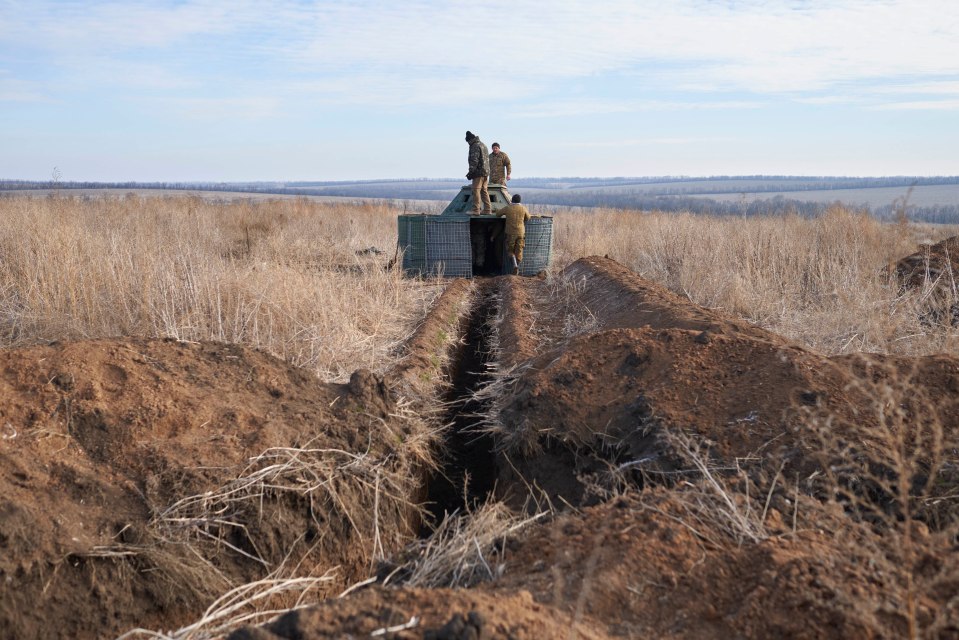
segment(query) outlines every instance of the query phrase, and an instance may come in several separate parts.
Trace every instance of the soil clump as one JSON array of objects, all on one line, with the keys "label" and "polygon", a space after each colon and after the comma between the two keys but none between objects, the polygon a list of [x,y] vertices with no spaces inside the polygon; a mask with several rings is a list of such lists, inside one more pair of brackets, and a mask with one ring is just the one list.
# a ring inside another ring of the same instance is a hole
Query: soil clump
[{"label": "soil clump", "polygon": [[884,270],[884,277],[892,277],[899,283],[901,295],[909,291],[917,291],[920,295],[921,319],[930,324],[959,325],[959,236],[955,236],[932,245],[922,245],[919,251],[904,257]]}]

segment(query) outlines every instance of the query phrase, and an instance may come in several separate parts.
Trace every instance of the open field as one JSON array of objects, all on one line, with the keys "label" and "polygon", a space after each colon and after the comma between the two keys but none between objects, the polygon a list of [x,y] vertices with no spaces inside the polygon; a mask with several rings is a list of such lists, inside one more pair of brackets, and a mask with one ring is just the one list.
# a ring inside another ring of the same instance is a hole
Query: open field
[{"label": "open field", "polygon": [[[326,195],[311,195],[260,193],[247,191],[209,190],[182,190],[139,188],[128,189],[83,188],[66,190],[52,189],[10,190],[0,191],[0,197],[16,198],[31,197],[37,198],[60,197],[87,199],[137,197],[177,198],[188,197],[199,198],[208,202],[224,204],[242,202],[260,203],[264,202],[300,199],[313,202],[335,203],[348,205],[383,204],[382,198],[336,196]],[[434,200],[403,200],[398,206],[420,210],[431,211],[438,206]]]},{"label": "open field", "polygon": [[821,217],[720,218],[620,211],[556,212],[554,265],[540,277],[442,281],[409,279],[391,268],[398,211],[384,206],[288,199],[226,203],[196,197],[0,198],[0,636],[278,639],[283,637],[500,638],[951,637],[959,633],[959,568],[954,551],[959,488],[959,329],[928,314],[930,304],[954,304],[944,279],[903,282],[890,267],[918,246],[959,234],[958,227],[885,224],[838,208]]},{"label": "open field", "polygon": [[[764,213],[747,207],[751,203],[781,199],[784,212],[791,205],[805,213],[818,213],[827,205],[838,202],[849,208],[867,208],[885,217],[901,208],[906,199],[911,214],[937,222],[959,222],[959,177],[897,177],[875,178],[833,177],[756,176],[750,177],[672,178],[515,178],[509,185],[514,192],[521,192],[527,202],[554,206],[609,207],[679,212],[693,210],[698,213],[739,213],[753,215]],[[403,206],[428,210],[451,199],[466,182],[458,179],[395,179],[348,182],[244,183],[195,185],[196,193],[223,193],[223,200],[244,195],[258,199],[266,194],[288,197],[297,195],[335,200],[401,200],[409,202]],[[0,193],[29,194],[29,190],[12,190],[17,184],[0,184]],[[74,189],[79,185],[64,185],[64,192],[98,193],[98,189]],[[132,190],[141,193],[163,190],[118,186],[119,192]],[[46,183],[34,183],[39,193],[50,192]],[[175,185],[176,189],[193,188],[188,185]],[[699,203],[694,209],[690,201]]]},{"label": "open field", "polygon": [[938,205],[959,205],[959,185],[924,185],[911,188],[905,187],[893,187],[862,189],[842,189],[803,191],[788,190],[768,192],[753,192],[745,191],[739,194],[729,193],[702,193],[695,196],[722,201],[740,202],[743,198],[748,202],[778,197],[795,200],[806,200],[825,203],[842,202],[852,207],[863,206],[874,208],[890,205],[908,198],[909,204],[919,207],[926,207]]}]

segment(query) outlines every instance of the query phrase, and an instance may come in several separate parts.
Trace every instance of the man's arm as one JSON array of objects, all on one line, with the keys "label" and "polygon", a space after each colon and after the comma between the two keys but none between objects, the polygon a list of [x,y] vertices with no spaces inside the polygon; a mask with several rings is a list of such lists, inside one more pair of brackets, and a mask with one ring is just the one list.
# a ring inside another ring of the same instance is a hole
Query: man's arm
[{"label": "man's arm", "polygon": [[506,174],[505,178],[508,182],[511,176],[511,162],[509,156],[503,152],[504,157],[503,161]]}]

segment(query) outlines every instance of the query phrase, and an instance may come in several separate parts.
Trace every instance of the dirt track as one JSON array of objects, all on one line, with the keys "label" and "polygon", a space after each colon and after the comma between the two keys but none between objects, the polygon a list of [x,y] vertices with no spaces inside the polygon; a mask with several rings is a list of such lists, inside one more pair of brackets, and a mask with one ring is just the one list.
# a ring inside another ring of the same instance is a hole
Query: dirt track
[{"label": "dirt track", "polygon": [[[822,357],[740,320],[696,306],[606,259],[588,257],[551,279],[512,278],[452,283],[385,380],[360,370],[349,385],[324,384],[262,353],[222,345],[126,340],[87,342],[2,353],[0,389],[6,433],[0,444],[0,575],[0,634],[11,637],[100,637],[138,626],[168,629],[194,620],[214,594],[282,567],[287,550],[301,573],[337,572],[314,596],[331,595],[375,572],[386,585],[369,587],[286,617],[266,628],[246,627],[232,638],[357,637],[419,619],[385,638],[539,637],[903,637],[914,623],[948,638],[958,634],[959,571],[950,540],[959,415],[959,361],[952,358]],[[496,577],[470,589],[449,591],[400,587],[433,517],[486,500],[504,501],[518,513],[552,512],[485,550],[481,560]],[[237,484],[271,466],[260,454],[292,449],[312,461],[262,485]],[[895,462],[894,445],[925,454]],[[903,530],[903,507],[914,508],[915,525]],[[890,493],[893,486],[907,486],[915,500]],[[444,446],[437,450],[436,427],[445,424]],[[436,503],[423,514],[415,507],[426,499]],[[219,499],[188,500],[217,490]]]}]

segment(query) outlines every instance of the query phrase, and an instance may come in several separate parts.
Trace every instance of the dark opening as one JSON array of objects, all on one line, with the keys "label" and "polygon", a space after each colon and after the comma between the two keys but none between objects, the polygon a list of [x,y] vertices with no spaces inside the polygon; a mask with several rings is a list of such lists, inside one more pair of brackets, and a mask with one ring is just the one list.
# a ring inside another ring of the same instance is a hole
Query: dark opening
[{"label": "dark opening", "polygon": [[488,276],[499,275],[503,274],[505,247],[505,219],[493,216],[480,218],[474,217],[470,219],[470,229],[472,268],[474,276]]},{"label": "dark opening", "polygon": [[[452,387],[446,399],[450,406],[445,420],[452,424],[445,442],[445,456],[440,470],[430,479],[428,487],[428,507],[435,523],[442,521],[444,515],[485,501],[493,491],[497,477],[496,460],[492,435],[478,432],[481,416],[489,407],[473,399],[474,392],[486,378],[487,370],[486,366],[491,357],[489,341],[490,335],[490,322],[497,312],[497,303],[492,282],[482,283],[471,312],[464,320],[465,343],[454,357],[450,371]],[[428,535],[431,531],[425,526],[423,534]]]}]

